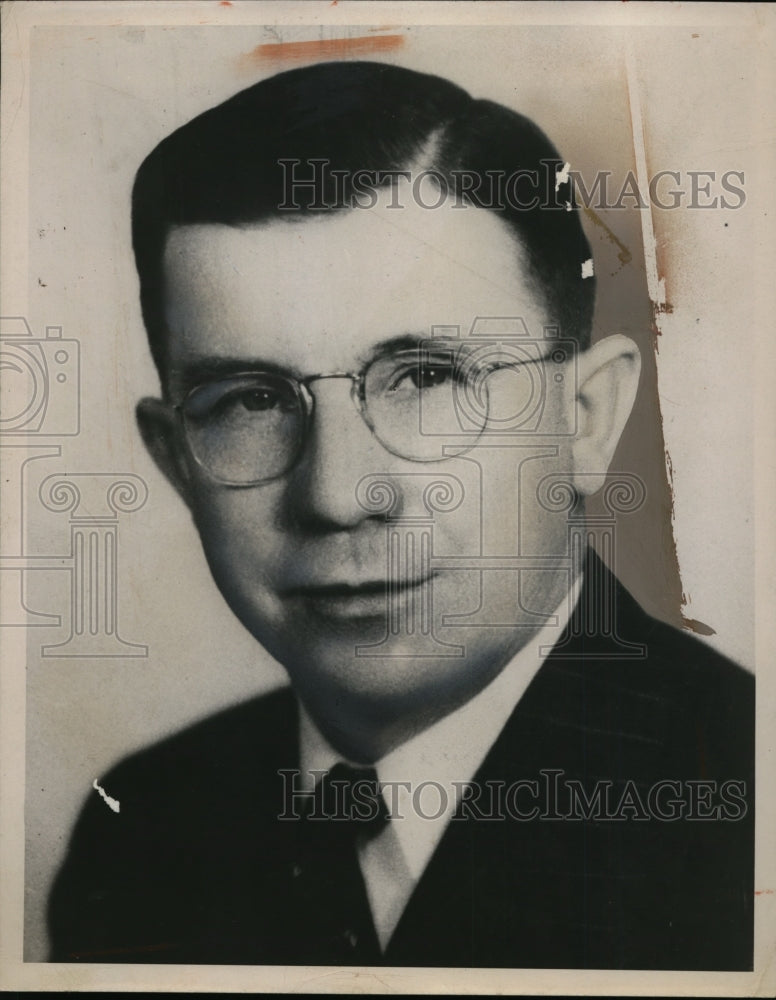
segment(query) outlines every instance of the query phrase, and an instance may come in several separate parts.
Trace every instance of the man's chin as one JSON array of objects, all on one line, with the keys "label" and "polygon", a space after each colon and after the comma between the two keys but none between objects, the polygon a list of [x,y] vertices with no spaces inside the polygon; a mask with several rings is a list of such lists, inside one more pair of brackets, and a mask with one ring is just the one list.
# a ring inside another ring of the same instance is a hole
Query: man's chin
[{"label": "man's chin", "polygon": [[464,658],[420,658],[403,652],[400,644],[386,643],[359,655],[334,656],[331,646],[327,653],[308,649],[287,667],[293,687],[323,734],[337,750],[356,761],[375,761],[460,706],[487,684],[489,675],[478,676],[484,664],[470,662]]},{"label": "man's chin", "polygon": [[383,707],[388,714],[399,705],[403,711],[414,711],[456,697],[456,692],[464,690],[467,697],[482,685],[477,676],[487,664],[460,654],[460,647],[418,645],[419,637],[389,635],[383,622],[373,629],[360,628],[355,636],[352,629],[343,626],[340,630],[328,629],[325,640],[311,632],[274,653],[285,668],[294,686],[304,699],[308,697],[332,705],[345,701],[358,701],[364,709],[380,713]]}]

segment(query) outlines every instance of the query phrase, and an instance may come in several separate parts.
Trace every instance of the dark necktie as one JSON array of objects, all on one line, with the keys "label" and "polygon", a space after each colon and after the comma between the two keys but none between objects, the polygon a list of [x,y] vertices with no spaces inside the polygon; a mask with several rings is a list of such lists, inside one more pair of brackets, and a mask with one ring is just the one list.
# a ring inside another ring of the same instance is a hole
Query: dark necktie
[{"label": "dark necktie", "polygon": [[299,948],[299,960],[309,964],[375,964],[381,961],[381,955],[357,854],[357,845],[382,830],[388,815],[374,768],[355,768],[339,763],[320,780],[297,826],[297,856],[291,867],[291,889],[295,918],[291,933]]}]

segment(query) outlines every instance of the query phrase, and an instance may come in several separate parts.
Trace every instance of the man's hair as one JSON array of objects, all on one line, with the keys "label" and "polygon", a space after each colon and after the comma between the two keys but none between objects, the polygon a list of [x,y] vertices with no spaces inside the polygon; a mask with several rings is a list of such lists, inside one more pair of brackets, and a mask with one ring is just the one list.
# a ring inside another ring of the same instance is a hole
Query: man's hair
[{"label": "man's hair", "polygon": [[[362,196],[365,176],[373,176],[372,189],[390,185],[398,170],[431,171],[457,202],[495,211],[520,244],[528,270],[561,334],[587,347],[590,337],[595,289],[594,278],[582,278],[582,265],[591,255],[569,184],[557,184],[556,173],[563,161],[545,134],[531,120],[492,101],[473,99],[466,91],[442,78],[380,63],[339,62],[318,64],[278,74],[239,93],[176,130],[152,151],[138,170],[132,196],[133,245],[140,282],[142,311],[154,360],[164,383],[166,334],[162,259],[168,231],[175,225],[215,223],[237,226],[320,214],[351,208],[356,191],[352,180],[359,171]],[[289,195],[289,177],[312,177],[311,160],[327,160],[318,191],[298,185]],[[502,182],[510,177],[514,186],[505,191]],[[484,180],[478,191],[471,177]],[[299,207],[287,208],[290,197]],[[521,178],[531,186],[519,188]]]}]

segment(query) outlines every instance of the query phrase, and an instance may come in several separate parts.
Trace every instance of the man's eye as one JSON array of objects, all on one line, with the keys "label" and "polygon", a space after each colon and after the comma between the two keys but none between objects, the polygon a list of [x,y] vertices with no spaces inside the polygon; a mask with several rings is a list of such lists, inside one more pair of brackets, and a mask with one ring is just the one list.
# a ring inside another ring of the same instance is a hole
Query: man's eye
[{"label": "man's eye", "polygon": [[223,420],[227,418],[234,419],[247,413],[284,413],[295,408],[295,397],[292,388],[281,383],[277,384],[270,382],[256,384],[246,380],[231,385],[215,384],[204,386],[194,394],[187,404],[186,411],[188,418],[199,421]]},{"label": "man's eye", "polygon": [[420,390],[426,390],[442,386],[454,379],[455,375],[455,369],[451,364],[443,362],[436,363],[432,362],[413,365],[397,375],[391,387],[395,390],[410,387]]},{"label": "man's eye", "polygon": [[266,411],[271,410],[282,405],[281,395],[277,390],[261,387],[242,391],[235,395],[231,402],[235,404],[240,405],[249,411]]},{"label": "man's eye", "polygon": [[453,371],[451,366],[438,364],[420,365],[415,371],[411,377],[414,385],[418,388],[430,388],[442,385],[453,377]]},{"label": "man's eye", "polygon": [[226,395],[221,402],[219,409],[222,411],[233,412],[267,413],[273,411],[279,413],[286,413],[296,408],[296,398],[291,388],[287,386],[267,384],[236,388]]}]

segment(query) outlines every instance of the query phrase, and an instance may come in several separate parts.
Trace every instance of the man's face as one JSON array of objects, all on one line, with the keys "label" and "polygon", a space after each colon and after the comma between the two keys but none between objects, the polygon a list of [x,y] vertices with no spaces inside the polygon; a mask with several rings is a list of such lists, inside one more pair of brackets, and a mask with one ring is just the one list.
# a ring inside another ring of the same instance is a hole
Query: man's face
[{"label": "man's face", "polygon": [[[563,404],[547,399],[539,436],[525,438],[529,450],[484,435],[467,453],[438,461],[412,461],[392,454],[377,441],[353,404],[350,380],[335,378],[310,383],[315,408],[309,436],[296,464],[279,479],[244,488],[219,484],[188,457],[182,492],[193,514],[213,576],[232,609],[254,636],[285,666],[296,689],[331,740],[344,746],[355,724],[368,744],[371,732],[382,732],[374,753],[467,700],[492,679],[563,598],[569,579],[552,565],[565,551],[565,520],[547,513],[536,501],[536,485],[546,473],[568,467]],[[532,337],[541,338],[549,316],[521,266],[520,251],[495,215],[473,208],[424,209],[403,198],[403,209],[389,208],[389,191],[374,208],[238,229],[221,225],[184,226],[170,232],[165,255],[170,399],[180,404],[189,386],[210,379],[215,368],[251,371],[267,367],[301,378],[317,373],[358,372],[386,342],[409,335],[427,339],[438,325],[458,327],[465,339],[477,317],[521,317]],[[477,556],[520,554],[550,557],[544,571],[478,571]],[[367,477],[388,479],[396,496],[389,515],[363,505]],[[429,511],[427,487],[440,479],[460,494],[451,511]],[[386,579],[393,574],[390,559],[400,562],[405,583],[393,593],[394,627],[387,621]],[[430,548],[421,554],[417,531],[433,522]],[[458,557],[455,567],[434,566],[436,557]],[[417,548],[410,556],[406,547],[414,529]]]}]

